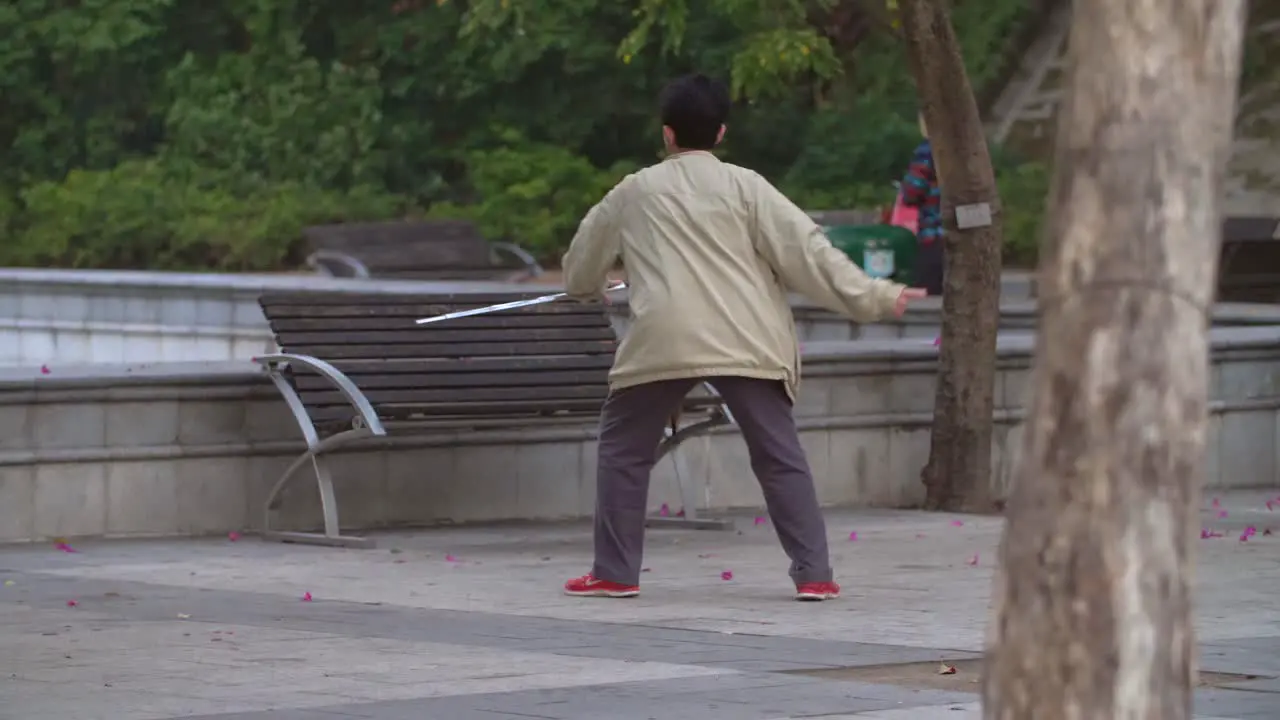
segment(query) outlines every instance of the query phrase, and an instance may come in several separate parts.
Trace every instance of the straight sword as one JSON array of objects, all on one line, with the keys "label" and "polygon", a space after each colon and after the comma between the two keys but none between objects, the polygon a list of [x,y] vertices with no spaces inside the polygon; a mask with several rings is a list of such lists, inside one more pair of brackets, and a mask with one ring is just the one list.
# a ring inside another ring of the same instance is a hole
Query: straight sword
[{"label": "straight sword", "polygon": [[[567,293],[562,292],[539,297],[509,302],[478,308],[448,313],[441,315],[417,319],[416,324],[420,325],[454,319],[537,305],[552,302],[567,297]],[[623,282],[605,289],[606,293],[624,289],[628,286]]]}]

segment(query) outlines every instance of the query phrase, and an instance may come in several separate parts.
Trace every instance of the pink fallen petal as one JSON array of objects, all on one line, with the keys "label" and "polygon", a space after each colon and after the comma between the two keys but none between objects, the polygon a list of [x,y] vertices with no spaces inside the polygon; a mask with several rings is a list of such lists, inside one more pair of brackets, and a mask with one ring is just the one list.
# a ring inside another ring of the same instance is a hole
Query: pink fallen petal
[{"label": "pink fallen petal", "polygon": [[231,542],[237,542],[240,538],[240,533],[233,531],[228,533],[228,540]]},{"label": "pink fallen petal", "polygon": [[1247,542],[1249,537],[1249,535],[1246,531],[1246,533],[1242,533],[1238,540],[1241,542]]},{"label": "pink fallen petal", "polygon": [[857,541],[858,537],[857,532],[853,531],[849,533],[848,539],[851,541]]},{"label": "pink fallen petal", "polygon": [[1224,519],[1228,517],[1228,512],[1225,510],[1221,510],[1217,513],[1217,517],[1220,519]]},{"label": "pink fallen petal", "polygon": [[74,600],[67,600],[66,603],[67,607],[73,608],[78,606],[79,605],[78,601]]},{"label": "pink fallen petal", "polygon": [[721,573],[721,579],[725,581],[730,581],[733,579],[733,575],[732,571],[726,570]]},{"label": "pink fallen petal", "polygon": [[959,520],[953,520],[951,523],[952,526],[957,527],[961,527],[964,525],[963,521]]},{"label": "pink fallen petal", "polygon": [[758,516],[754,518],[754,525],[757,526],[763,525],[767,523],[767,519],[763,516]]},{"label": "pink fallen petal", "polygon": [[1220,506],[1220,502],[1219,498],[1213,498],[1212,501],[1212,507],[1215,508],[1219,508]]},{"label": "pink fallen petal", "polygon": [[311,592],[305,592],[300,601],[307,602],[311,602],[313,599]]},{"label": "pink fallen petal", "polygon": [[978,565],[979,561],[979,554],[974,554],[968,561],[968,565],[974,566]]},{"label": "pink fallen petal", "polygon": [[659,510],[659,515],[662,517],[666,517],[670,515],[670,510],[668,504],[663,503]]},{"label": "pink fallen petal", "polygon": [[940,347],[941,340],[940,336],[933,341],[933,345],[936,347]]},{"label": "pink fallen petal", "polygon": [[42,365],[40,369],[41,374],[46,375],[51,374],[51,371],[47,365]]},{"label": "pink fallen petal", "polygon": [[685,511],[686,510],[682,509],[676,513],[676,517],[681,518],[685,517]]},{"label": "pink fallen petal", "polygon": [[1251,526],[1247,526],[1244,532],[1247,536],[1251,537],[1256,535],[1257,531],[1255,526],[1249,525]]},{"label": "pink fallen petal", "polygon": [[1209,531],[1202,529],[1200,535],[1200,539],[1207,539],[1211,537]]},{"label": "pink fallen petal", "polygon": [[457,558],[451,554],[446,554],[444,561],[451,563],[455,563],[459,562]]},{"label": "pink fallen petal", "polygon": [[79,552],[65,542],[59,542],[55,544],[55,548],[60,551],[66,553],[75,553]]}]

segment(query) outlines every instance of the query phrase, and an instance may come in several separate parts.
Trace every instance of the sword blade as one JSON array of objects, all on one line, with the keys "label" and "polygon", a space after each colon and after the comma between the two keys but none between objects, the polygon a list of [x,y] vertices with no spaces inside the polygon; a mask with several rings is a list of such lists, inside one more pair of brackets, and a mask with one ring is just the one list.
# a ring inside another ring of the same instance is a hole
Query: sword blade
[{"label": "sword blade", "polygon": [[[567,297],[567,293],[562,292],[534,298],[526,299],[466,310],[448,313],[441,315],[417,319],[415,324],[422,325],[437,322],[497,312],[505,310],[516,309],[550,302]],[[606,292],[612,292],[626,288],[625,282],[620,284],[606,289]]]}]

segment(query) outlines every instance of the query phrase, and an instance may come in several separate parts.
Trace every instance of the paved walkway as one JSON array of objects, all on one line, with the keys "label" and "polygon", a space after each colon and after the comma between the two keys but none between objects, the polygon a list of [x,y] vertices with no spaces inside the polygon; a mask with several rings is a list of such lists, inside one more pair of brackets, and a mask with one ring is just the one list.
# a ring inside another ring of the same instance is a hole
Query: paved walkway
[{"label": "paved walkway", "polygon": [[[977,679],[970,667],[944,678],[924,670],[912,683],[819,678],[794,671],[967,660],[981,648],[999,519],[902,512],[832,512],[828,517],[845,598],[827,604],[791,602],[783,557],[767,524],[743,518],[738,532],[651,531],[643,597],[625,602],[560,596],[561,581],[589,567],[589,530],[585,525],[464,528],[386,535],[379,550],[359,551],[265,544],[255,539],[91,543],[64,553],[48,546],[0,548],[0,720],[158,720],[191,716],[212,720],[526,720],[530,718],[645,720],[779,720],[784,718],[977,719]],[[1206,507],[1206,522],[1227,536],[1201,541],[1197,585],[1202,670],[1257,676],[1223,679],[1197,693],[1197,712],[1204,718],[1280,718],[1280,537],[1262,534],[1273,520],[1258,492],[1222,497],[1227,519]],[[1237,539],[1246,524],[1259,529],[1247,543]]]}]

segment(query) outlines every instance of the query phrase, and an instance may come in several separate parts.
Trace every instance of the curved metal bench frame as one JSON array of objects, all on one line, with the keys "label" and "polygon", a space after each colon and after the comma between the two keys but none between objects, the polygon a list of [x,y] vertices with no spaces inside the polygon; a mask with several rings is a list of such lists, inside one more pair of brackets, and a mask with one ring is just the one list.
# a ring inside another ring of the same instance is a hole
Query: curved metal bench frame
[{"label": "curved metal bench frame", "polygon": [[[346,375],[329,363],[310,356],[286,353],[274,353],[255,358],[279,391],[298,424],[306,445],[305,452],[291,463],[272,487],[264,501],[262,533],[264,539],[295,543],[357,548],[374,548],[377,542],[370,538],[342,534],[333,479],[324,454],[345,445],[374,437],[386,437],[388,433],[376,410],[363,393]],[[732,522],[698,517],[696,488],[686,481],[687,469],[682,453],[673,454],[684,442],[717,427],[735,424],[734,417],[721,400],[697,421],[681,427],[669,427],[657,453],[658,462],[671,454],[685,514],[681,517],[649,518],[649,525],[674,525],[704,529],[728,529]],[[351,428],[322,438],[295,388],[285,373],[292,363],[318,373],[333,385],[356,413]],[[271,529],[272,514],[282,503],[282,492],[306,465],[311,467],[315,477],[323,516],[323,533],[281,531]],[[714,396],[719,397],[708,383],[703,386]]]},{"label": "curved metal bench frame", "polygon": [[320,275],[331,277],[337,277],[331,268],[330,264],[346,267],[351,273],[348,277],[360,279],[367,279],[371,276],[367,267],[358,259],[345,253],[331,250],[317,250],[309,255],[305,261],[306,266]]}]

